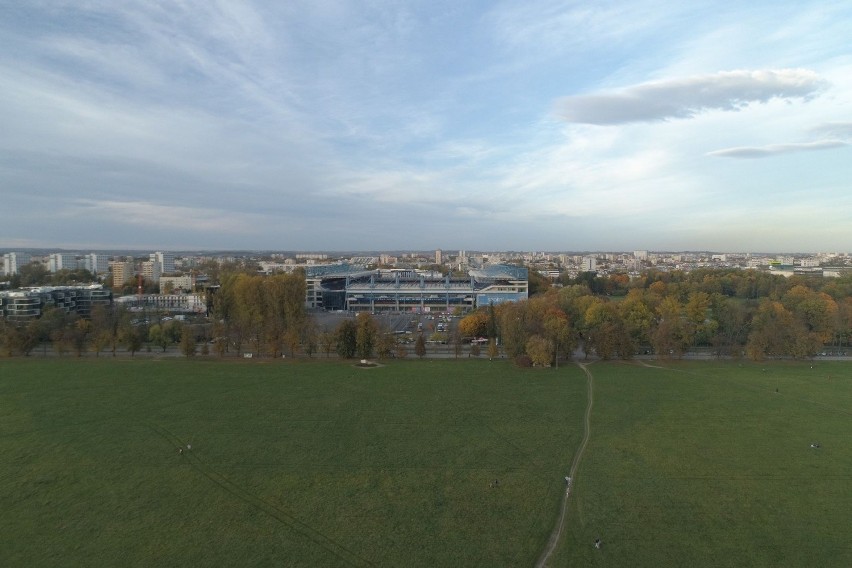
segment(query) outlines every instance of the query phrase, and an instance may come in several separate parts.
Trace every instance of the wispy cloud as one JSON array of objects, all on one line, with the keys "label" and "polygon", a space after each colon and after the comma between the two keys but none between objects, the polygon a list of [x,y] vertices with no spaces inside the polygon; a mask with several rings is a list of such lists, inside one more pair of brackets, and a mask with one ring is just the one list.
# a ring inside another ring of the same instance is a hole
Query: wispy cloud
[{"label": "wispy cloud", "polygon": [[773,99],[806,99],[814,96],[827,85],[815,72],[804,69],[784,69],[756,71],[732,71],[644,83],[613,92],[565,97],[557,102],[557,115],[568,122],[604,125],[656,121],[681,118],[689,118],[708,110],[736,111],[752,103],[764,103]]},{"label": "wispy cloud", "polygon": [[776,155],[792,153],[825,150],[848,146],[848,143],[838,140],[824,140],[822,141],[799,143],[774,144],[758,147],[737,147],[724,149],[713,151],[708,153],[709,156],[717,157],[738,158],[758,158],[771,157]]},{"label": "wispy cloud", "polygon": [[221,232],[238,235],[254,234],[259,230],[258,221],[262,220],[263,215],[235,213],[231,210],[206,208],[195,206],[164,205],[143,201],[124,201],[90,200],[77,200],[62,212],[62,216],[68,218],[87,217],[120,219],[124,223],[133,226],[139,226],[157,230],[178,228],[206,232]]},{"label": "wispy cloud", "polygon": [[813,132],[819,135],[828,136],[843,139],[852,139],[852,122],[826,122],[812,129]]}]

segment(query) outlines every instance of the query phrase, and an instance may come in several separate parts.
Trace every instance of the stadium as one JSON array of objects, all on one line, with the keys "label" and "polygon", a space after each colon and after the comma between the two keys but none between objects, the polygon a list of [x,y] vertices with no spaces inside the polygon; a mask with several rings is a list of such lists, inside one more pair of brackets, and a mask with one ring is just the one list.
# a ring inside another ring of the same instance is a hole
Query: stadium
[{"label": "stadium", "polygon": [[426,312],[433,311],[448,312],[456,309],[469,310],[481,306],[522,300],[528,298],[528,269],[511,265],[493,265],[469,270],[466,277],[447,275],[436,272],[411,269],[380,269],[370,270],[347,264],[335,265],[311,266],[305,268],[307,288],[306,307],[316,309],[377,312]]}]

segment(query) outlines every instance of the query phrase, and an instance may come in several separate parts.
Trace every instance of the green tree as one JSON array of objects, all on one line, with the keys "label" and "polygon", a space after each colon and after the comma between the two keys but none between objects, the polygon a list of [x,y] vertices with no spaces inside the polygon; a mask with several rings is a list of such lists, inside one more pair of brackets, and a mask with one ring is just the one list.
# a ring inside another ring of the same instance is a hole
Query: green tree
[{"label": "green tree", "polygon": [[644,291],[640,289],[629,290],[626,298],[618,307],[623,321],[628,334],[634,347],[647,346],[650,344],[650,331],[652,327],[654,319],[653,313],[649,305],[645,300],[644,295]]},{"label": "green tree", "polygon": [[167,350],[168,346],[172,344],[172,339],[171,334],[166,332],[164,325],[158,324],[153,324],[148,331],[148,340],[155,345],[161,347],[163,353]]}]

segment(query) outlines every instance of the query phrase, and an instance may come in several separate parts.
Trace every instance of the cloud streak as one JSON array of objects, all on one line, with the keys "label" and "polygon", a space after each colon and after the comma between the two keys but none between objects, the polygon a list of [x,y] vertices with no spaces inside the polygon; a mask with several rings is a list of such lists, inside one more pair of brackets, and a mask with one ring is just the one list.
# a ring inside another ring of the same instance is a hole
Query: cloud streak
[{"label": "cloud streak", "polygon": [[706,155],[717,157],[749,159],[770,157],[783,154],[814,151],[833,149],[848,146],[848,143],[838,140],[824,140],[820,141],[801,143],[773,144],[759,147],[737,147],[718,150],[710,152]]},{"label": "cloud streak", "polygon": [[564,97],[557,104],[557,115],[568,122],[607,125],[689,118],[710,110],[737,111],[753,103],[765,103],[774,99],[808,99],[816,95],[827,86],[827,82],[814,72],[806,69],[780,69],[782,70],[731,71],[644,83],[613,92]]}]

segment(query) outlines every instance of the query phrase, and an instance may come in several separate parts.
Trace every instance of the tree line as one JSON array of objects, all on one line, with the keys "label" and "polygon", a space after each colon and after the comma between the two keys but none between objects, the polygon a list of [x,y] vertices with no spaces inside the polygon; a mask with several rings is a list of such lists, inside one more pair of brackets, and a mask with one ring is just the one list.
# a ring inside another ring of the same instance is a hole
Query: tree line
[{"label": "tree line", "polygon": [[[576,351],[606,359],[627,358],[646,353],[662,357],[679,357],[691,350],[700,349],[720,356],[747,357],[757,360],[769,357],[812,357],[825,350],[840,351],[848,347],[852,328],[852,277],[825,279],[784,278],[766,272],[706,269],[689,272],[648,272],[631,280],[622,275],[598,277],[586,272],[560,287],[537,285],[538,292],[525,301],[480,307],[462,318],[457,326],[441,337],[456,356],[486,354],[490,357],[505,356],[523,365],[549,366],[572,357]],[[89,320],[54,309],[47,309],[42,317],[22,325],[0,322],[0,350],[7,355],[28,354],[37,348],[52,349],[60,354],[115,353],[118,347],[133,354],[142,349],[166,349],[177,344],[185,355],[203,354],[274,357],[320,354],[345,358],[400,357],[426,355],[426,337],[420,333],[412,345],[401,341],[367,312],[342,322],[334,329],[322,330],[305,307],[306,280],[301,272],[263,276],[242,271],[221,273],[219,290],[209,295],[210,317],[208,323],[187,325],[183,322],[154,320],[123,308],[95,307]]]},{"label": "tree line", "polygon": [[463,334],[486,337],[500,342],[506,355],[519,361],[548,366],[580,347],[586,355],[595,355],[605,359],[619,358],[628,359],[637,354],[653,354],[661,358],[678,357],[691,350],[702,349],[719,356],[747,357],[756,360],[772,357],[810,358],[826,350],[839,351],[848,347],[852,328],[852,278],[817,279],[789,278],[756,271],[699,270],[691,272],[648,272],[638,279],[626,280],[623,275],[590,278],[586,273],[562,288],[551,287],[523,302],[481,308],[465,317],[459,324]]},{"label": "tree line", "polygon": [[[160,348],[164,351],[173,344],[178,345],[182,354],[189,358],[199,352],[198,343],[204,339],[203,326],[189,325],[174,320],[151,323],[146,319],[147,313],[133,312],[124,306],[98,306],[93,307],[90,319],[52,307],[46,308],[40,318],[30,320],[23,325],[0,320],[0,353],[8,356],[19,355],[29,356],[35,349],[41,349],[44,355],[49,348],[58,355],[72,354],[79,357],[88,352],[116,356],[119,347],[133,356],[142,349]],[[204,355],[207,350],[205,342],[200,351]]]}]

